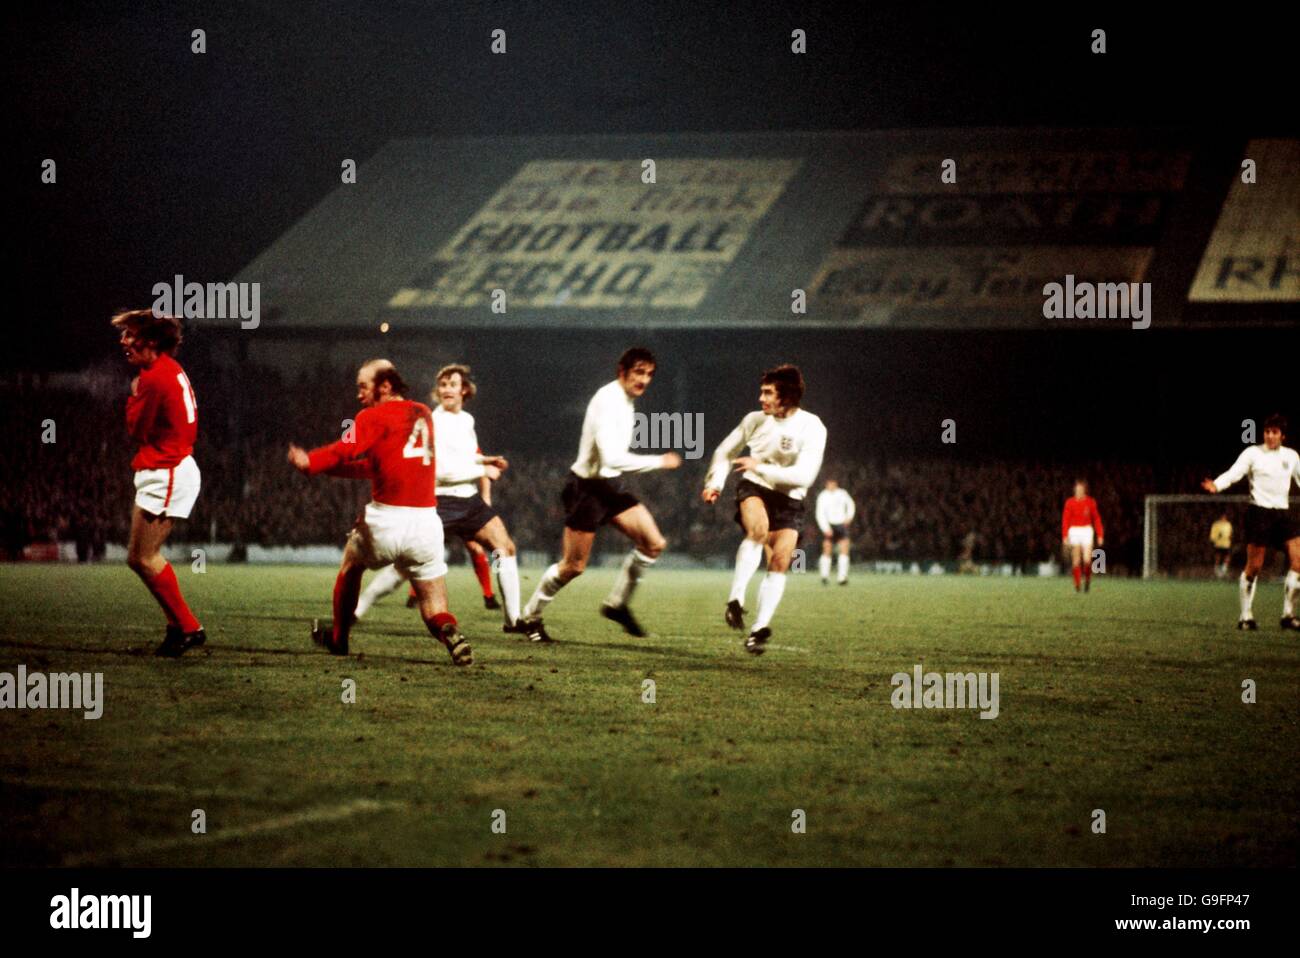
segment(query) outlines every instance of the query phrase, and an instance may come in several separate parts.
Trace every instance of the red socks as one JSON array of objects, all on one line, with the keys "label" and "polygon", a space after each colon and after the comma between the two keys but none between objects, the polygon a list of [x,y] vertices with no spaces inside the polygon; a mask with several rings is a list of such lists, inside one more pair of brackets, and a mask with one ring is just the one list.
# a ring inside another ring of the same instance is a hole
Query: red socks
[{"label": "red socks", "polygon": [[169,623],[180,627],[183,632],[190,633],[198,631],[201,627],[182,596],[173,567],[168,562],[157,575],[143,577],[145,584],[162,608]]},{"label": "red socks", "polygon": [[336,578],[333,593],[333,641],[337,644],[346,639],[353,621],[360,590],[360,577],[350,583],[344,574],[340,573]]},{"label": "red socks", "polygon": [[449,625],[455,628],[457,624],[455,616],[449,612],[443,612],[434,614],[433,621],[434,632],[440,636],[443,629]]},{"label": "red socks", "polygon": [[471,551],[471,556],[475,572],[481,587],[482,593],[485,598],[491,598],[493,594],[490,565],[487,555],[483,552],[477,551]]},{"label": "red socks", "polygon": [[1074,585],[1077,590],[1080,586],[1081,582],[1082,568],[1078,565],[1074,565],[1072,570]]}]

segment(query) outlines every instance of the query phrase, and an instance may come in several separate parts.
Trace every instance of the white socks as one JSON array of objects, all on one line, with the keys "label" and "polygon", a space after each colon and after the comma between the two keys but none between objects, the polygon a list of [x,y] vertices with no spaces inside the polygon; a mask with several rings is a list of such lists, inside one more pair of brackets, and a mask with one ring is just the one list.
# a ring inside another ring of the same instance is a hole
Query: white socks
[{"label": "white socks", "polygon": [[1295,613],[1296,601],[1300,596],[1300,573],[1294,570],[1289,571],[1284,583],[1284,590],[1283,617],[1292,617]]},{"label": "white socks", "polygon": [[824,581],[828,580],[830,576],[832,564],[832,559],[830,555],[823,554],[819,560],[819,568],[820,578]]},{"label": "white socks", "polygon": [[365,589],[361,594],[354,614],[359,619],[365,615],[375,602],[399,588],[405,579],[393,564],[379,570]]},{"label": "white socks", "polygon": [[655,562],[655,558],[646,555],[634,548],[625,558],[611,591],[606,599],[606,604],[618,608],[626,605],[635,589],[638,582],[645,570]]},{"label": "white socks", "polygon": [[847,581],[849,569],[849,556],[846,554],[840,554],[838,557],[838,581],[843,582]]},{"label": "white socks", "polygon": [[497,556],[497,579],[504,603],[505,616],[509,624],[513,625],[518,622],[520,615],[520,585],[517,561],[517,556]]},{"label": "white socks", "polygon": [[1243,572],[1239,580],[1239,590],[1241,605],[1241,619],[1253,619],[1252,607],[1257,578],[1247,578],[1246,574]]},{"label": "white socks", "polygon": [[762,543],[745,538],[737,549],[734,576],[729,601],[734,600],[739,602],[743,608],[748,583],[759,566],[763,557],[764,548]]},{"label": "white socks", "polygon": [[552,600],[565,583],[559,580],[558,564],[552,564],[545,572],[536,590],[522,612],[524,618],[533,618],[539,615]]},{"label": "white socks", "polygon": [[786,574],[768,571],[761,582],[758,593],[758,603],[757,614],[750,632],[756,631],[769,625],[782,597],[786,583]]}]

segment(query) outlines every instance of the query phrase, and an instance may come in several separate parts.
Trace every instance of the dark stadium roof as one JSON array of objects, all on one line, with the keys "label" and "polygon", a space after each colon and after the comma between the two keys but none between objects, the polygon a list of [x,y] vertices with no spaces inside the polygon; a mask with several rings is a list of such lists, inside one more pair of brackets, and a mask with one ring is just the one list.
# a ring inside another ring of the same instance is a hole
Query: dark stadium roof
[{"label": "dark stadium roof", "polygon": [[[1151,282],[1163,324],[1184,321],[1189,287],[1245,143],[1197,146],[1155,132],[943,130],[938,131],[554,136],[393,140],[358,168],[355,185],[340,185],[235,278],[261,284],[262,324],[278,330],[476,327],[611,327],[1042,326],[1043,280],[1061,276]],[[807,313],[791,312],[793,290],[807,291]],[[956,183],[940,179],[944,159],[955,159]],[[643,159],[656,162],[656,183],[643,183]],[[505,310],[493,310],[490,292],[505,289]]]}]

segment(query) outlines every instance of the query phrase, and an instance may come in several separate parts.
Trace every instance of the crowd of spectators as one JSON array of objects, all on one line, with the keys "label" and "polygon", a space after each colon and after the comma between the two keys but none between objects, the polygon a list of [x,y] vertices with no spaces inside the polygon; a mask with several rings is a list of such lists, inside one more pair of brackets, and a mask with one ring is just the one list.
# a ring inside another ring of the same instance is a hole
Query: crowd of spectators
[{"label": "crowd of spectators", "polygon": [[[1105,548],[1112,567],[1140,569],[1144,496],[1154,492],[1195,492],[1200,478],[1214,471],[1205,464],[1080,463],[875,457],[825,462],[820,479],[837,478],[859,505],[852,532],[854,560],[953,561],[965,554],[979,563],[1008,563],[1025,569],[1060,556],[1060,511],[1077,475],[1087,477],[1105,523]],[[340,544],[368,497],[368,484],[357,481],[302,477],[285,462],[285,449],[290,440],[312,446],[338,434],[355,407],[333,372],[325,389],[321,371],[307,371],[290,380],[265,369],[245,378],[239,403],[200,402],[202,430],[195,454],[203,473],[203,489],[192,517],[172,537],[178,541],[282,545]],[[132,498],[131,446],[124,433],[121,403],[66,389],[9,388],[0,430],[8,454],[0,467],[2,552],[13,559],[30,543],[72,541],[83,559],[103,555],[105,544],[126,542]],[[739,536],[730,489],[714,507],[699,500],[706,460],[687,461],[680,470],[628,477],[625,482],[649,505],[673,551],[701,558],[732,555]],[[559,497],[571,456],[529,455],[492,447],[510,458],[510,467],[492,494],[520,549],[556,553],[564,520]],[[1210,564],[1209,525],[1222,510],[1213,505],[1161,512],[1161,554],[1164,561]],[[802,542],[815,547],[817,537],[810,500]],[[1240,507],[1226,509],[1240,530]]]}]

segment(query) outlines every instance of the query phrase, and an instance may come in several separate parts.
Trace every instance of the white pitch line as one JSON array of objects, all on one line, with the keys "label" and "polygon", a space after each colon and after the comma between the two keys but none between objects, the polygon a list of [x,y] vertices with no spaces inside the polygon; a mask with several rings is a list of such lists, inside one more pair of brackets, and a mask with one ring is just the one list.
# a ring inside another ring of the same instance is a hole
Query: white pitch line
[{"label": "white pitch line", "polygon": [[408,808],[405,802],[356,799],[340,805],[316,807],[250,824],[219,829],[207,834],[190,834],[164,839],[153,840],[117,849],[110,853],[85,853],[64,856],[64,867],[80,867],[99,860],[127,859],[189,845],[195,847],[199,845],[234,840],[297,827],[303,825],[337,821],[356,815]]},{"label": "white pitch line", "polygon": [[0,777],[0,784],[13,786],[55,791],[118,792],[130,792],[168,794],[180,794],[224,798],[255,798],[256,794],[246,790],[235,790],[197,786],[187,787],[164,783],[92,782],[76,782],[6,777]]}]

